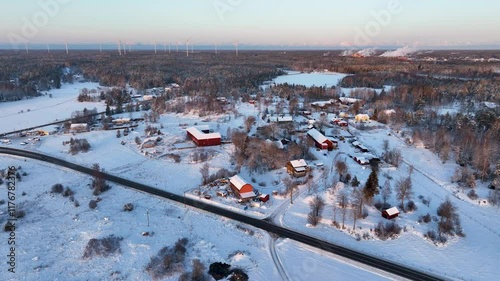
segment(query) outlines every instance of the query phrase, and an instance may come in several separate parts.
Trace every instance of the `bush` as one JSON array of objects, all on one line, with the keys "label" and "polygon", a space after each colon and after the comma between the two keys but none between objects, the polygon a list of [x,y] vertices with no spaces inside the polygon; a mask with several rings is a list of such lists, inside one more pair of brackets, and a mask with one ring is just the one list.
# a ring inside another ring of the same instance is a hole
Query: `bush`
[{"label": "bush", "polygon": [[468,192],[467,196],[472,200],[477,200],[478,198],[478,196],[474,189],[472,189]]},{"label": "bush", "polygon": [[74,155],[80,152],[88,152],[88,151],[91,147],[87,140],[85,139],[75,139],[71,138],[70,141],[70,152],[73,156]]},{"label": "bush", "polygon": [[66,188],[63,193],[64,198],[65,197],[69,197],[75,194],[74,193],[69,187],[66,187]]},{"label": "bush", "polygon": [[186,250],[186,246],[188,242],[188,238],[184,238],[178,240],[173,248],[169,247],[165,247],[160,250],[157,255],[151,258],[150,262],[146,265],[145,270],[148,274],[150,274],[153,280],[160,280],[173,275],[184,270],[184,265]]},{"label": "bush", "polygon": [[95,200],[90,200],[89,204],[89,208],[93,209],[97,208],[97,201]]},{"label": "bush", "polygon": [[248,275],[241,269],[237,268],[233,270],[232,269],[232,274],[229,280],[232,281],[248,281],[249,279]]},{"label": "bush", "polygon": [[1,205],[5,204],[5,200],[1,199],[0,200],[0,205]]},{"label": "bush", "polygon": [[126,211],[130,212],[133,211],[134,207],[135,206],[131,203],[128,203],[124,205],[123,210]]},{"label": "bush", "polygon": [[260,181],[259,186],[264,187],[266,186],[266,183],[265,182],[261,182]]},{"label": "bush", "polygon": [[379,222],[377,226],[376,226],[374,230],[377,237],[382,240],[386,240],[390,238],[392,238],[400,234],[401,232],[401,227],[395,222],[387,222],[384,224],[383,222]]},{"label": "bush", "polygon": [[25,217],[26,214],[24,210],[16,210],[14,216],[15,214],[15,218],[18,219]]},{"label": "bush", "polygon": [[113,254],[121,253],[120,244],[122,237],[117,237],[113,235],[104,238],[98,239],[90,239],[85,249],[83,256],[84,259],[89,259],[97,256],[101,256],[106,257]]},{"label": "bush", "polygon": [[230,269],[231,266],[229,264],[218,262],[217,262],[210,264],[208,274],[209,274],[216,280],[220,280],[225,278],[230,275],[231,272]]},{"label": "bush", "polygon": [[79,207],[80,205],[78,201],[76,200],[75,199],[74,204],[75,207]]},{"label": "bush", "polygon": [[405,209],[408,212],[412,212],[418,209],[417,208],[417,207],[415,203],[413,203],[415,202],[411,200],[407,202],[407,205]]},{"label": "bush", "polygon": [[427,223],[431,222],[431,218],[432,219],[430,214],[428,212],[426,215],[422,216],[420,216],[418,222],[421,223]]}]

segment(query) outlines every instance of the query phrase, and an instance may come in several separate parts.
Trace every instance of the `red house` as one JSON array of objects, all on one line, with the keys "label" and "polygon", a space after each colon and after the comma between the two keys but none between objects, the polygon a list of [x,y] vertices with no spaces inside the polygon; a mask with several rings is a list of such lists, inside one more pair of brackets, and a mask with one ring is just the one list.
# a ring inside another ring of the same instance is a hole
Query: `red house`
[{"label": "red house", "polygon": [[245,182],[242,178],[237,175],[236,175],[231,178],[230,179],[230,186],[236,196],[240,199],[247,201],[257,196],[254,192],[252,185],[249,184]]},{"label": "red house", "polygon": [[388,209],[387,209],[382,212],[382,217],[386,218],[386,219],[390,220],[394,218],[398,217],[399,213],[399,209],[398,211],[397,207],[393,207]]},{"label": "red house", "polygon": [[268,194],[260,194],[262,195],[258,195],[260,196],[258,197],[261,202],[267,202],[270,198]]},{"label": "red house", "polygon": [[201,131],[197,128],[193,127],[191,127],[187,129],[187,135],[199,146],[209,146],[220,145],[221,143],[221,135],[218,133],[206,133],[205,134],[206,130]]},{"label": "red house", "polygon": [[313,128],[314,129],[309,130],[307,134],[315,141],[316,148],[317,147],[321,149],[326,150],[326,149],[330,151],[334,149],[334,147],[335,147],[333,142],[327,138],[322,134],[320,132]]}]

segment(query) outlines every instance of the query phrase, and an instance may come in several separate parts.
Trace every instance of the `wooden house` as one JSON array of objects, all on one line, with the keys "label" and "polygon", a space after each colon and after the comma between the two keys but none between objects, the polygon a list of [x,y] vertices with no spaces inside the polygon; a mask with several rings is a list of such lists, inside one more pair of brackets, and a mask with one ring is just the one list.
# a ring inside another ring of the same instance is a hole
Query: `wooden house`
[{"label": "wooden house", "polygon": [[315,141],[316,148],[317,147],[324,150],[328,150],[330,151],[334,149],[334,143],[317,130],[315,129],[310,129],[307,134]]},{"label": "wooden house", "polygon": [[306,176],[308,168],[308,166],[305,160],[304,159],[301,159],[297,160],[293,160],[288,162],[286,167],[289,174],[295,177],[302,177]]},{"label": "wooden house", "polygon": [[396,218],[399,214],[399,209],[398,211],[397,207],[393,207],[388,209],[387,209],[382,212],[382,217],[383,217],[389,220]]}]

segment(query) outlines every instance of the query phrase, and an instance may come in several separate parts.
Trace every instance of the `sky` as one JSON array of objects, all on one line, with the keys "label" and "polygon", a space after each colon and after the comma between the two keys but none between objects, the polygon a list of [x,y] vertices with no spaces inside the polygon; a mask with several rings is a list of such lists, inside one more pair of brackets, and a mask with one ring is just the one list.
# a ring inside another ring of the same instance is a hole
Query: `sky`
[{"label": "sky", "polygon": [[0,48],[25,47],[25,43],[40,48],[50,44],[55,48],[63,46],[66,40],[69,45],[92,46],[116,46],[118,40],[136,46],[151,46],[156,41],[160,46],[184,44],[188,41],[195,46],[233,45],[238,41],[243,48],[261,47],[320,48],[334,47],[339,48],[402,46],[445,48],[485,48],[500,49],[500,1],[477,0],[473,1],[459,0],[358,0],[354,1],[310,0],[134,0],[15,0],[0,0]]}]

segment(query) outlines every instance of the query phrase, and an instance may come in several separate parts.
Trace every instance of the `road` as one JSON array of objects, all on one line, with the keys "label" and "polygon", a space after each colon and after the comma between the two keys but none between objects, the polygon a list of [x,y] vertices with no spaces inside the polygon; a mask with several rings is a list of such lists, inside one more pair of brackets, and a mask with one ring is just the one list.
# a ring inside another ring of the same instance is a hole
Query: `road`
[{"label": "road", "polygon": [[[333,243],[327,242],[305,234],[279,226],[267,220],[262,220],[254,218],[219,207],[153,187],[126,179],[107,173],[100,173],[104,179],[134,190],[174,201],[178,203],[188,205],[192,207],[250,225],[276,235],[279,237],[291,239],[322,250],[353,260],[372,267],[406,278],[414,280],[444,280],[444,278],[412,268],[386,260],[355,251]],[[0,154],[5,154],[33,159],[46,162],[80,172],[91,176],[95,175],[95,171],[90,168],[69,162],[58,158],[34,152],[0,146]]]}]

